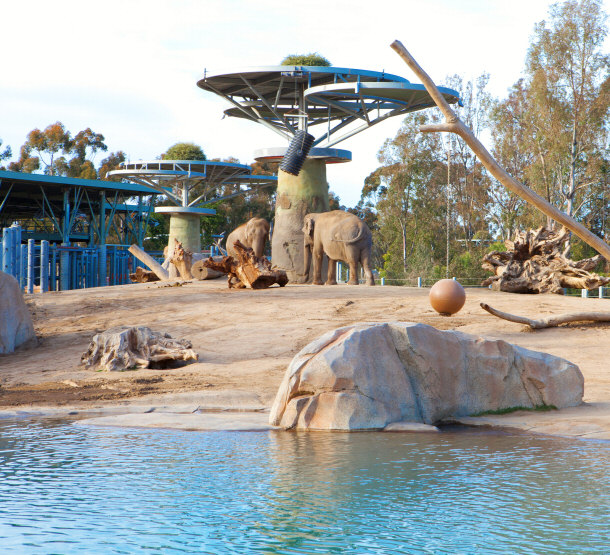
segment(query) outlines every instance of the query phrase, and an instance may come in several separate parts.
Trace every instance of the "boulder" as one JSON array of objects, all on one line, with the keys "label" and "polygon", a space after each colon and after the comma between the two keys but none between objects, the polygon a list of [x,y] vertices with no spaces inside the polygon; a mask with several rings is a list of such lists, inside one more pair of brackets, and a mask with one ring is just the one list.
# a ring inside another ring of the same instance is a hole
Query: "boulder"
[{"label": "boulder", "polygon": [[187,361],[199,359],[197,353],[191,349],[192,345],[190,341],[183,339],[174,339],[167,333],[154,331],[145,326],[117,326],[94,336],[88,348],[87,352],[82,355],[81,362],[88,369],[115,371],[142,368],[168,368],[182,365]]},{"label": "boulder", "polygon": [[334,330],[309,344],[296,355],[287,369],[270,414],[270,423],[277,426],[307,430],[339,430],[382,429],[393,422],[417,422],[432,425],[450,418],[515,407],[532,408],[545,405],[559,408],[578,405],[582,402],[584,379],[578,367],[571,362],[549,354],[533,351],[499,340],[488,340],[455,331],[440,331],[428,325],[404,322],[362,323]]},{"label": "boulder", "polygon": [[35,334],[31,316],[25,302],[17,280],[12,276],[4,272],[0,271],[0,354],[12,353],[16,347],[35,338]]}]

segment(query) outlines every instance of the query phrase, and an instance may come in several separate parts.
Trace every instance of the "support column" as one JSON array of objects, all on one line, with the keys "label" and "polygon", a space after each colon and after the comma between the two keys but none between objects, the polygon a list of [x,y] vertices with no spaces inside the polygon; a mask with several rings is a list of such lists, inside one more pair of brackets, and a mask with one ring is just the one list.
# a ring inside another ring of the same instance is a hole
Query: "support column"
[{"label": "support column", "polygon": [[201,253],[200,224],[200,214],[176,213],[170,214],[170,220],[168,244],[171,250],[173,247],[175,239],[182,243],[183,247],[190,250],[194,253]]},{"label": "support column", "polygon": [[201,242],[200,221],[202,216],[211,215],[215,214],[215,210],[203,208],[170,206],[155,207],[155,212],[169,215],[170,219],[169,234],[168,242],[169,254],[172,252],[175,244],[174,239],[178,240],[182,244],[183,248],[190,250],[194,253],[201,253]]},{"label": "support column", "polygon": [[317,213],[329,211],[328,186],[326,175],[326,161],[322,159],[311,159],[306,160],[298,176],[291,175],[280,170],[278,174],[278,183],[272,244],[272,264],[277,267],[286,271],[290,282],[304,283],[304,265],[303,226],[304,216],[309,213]]}]

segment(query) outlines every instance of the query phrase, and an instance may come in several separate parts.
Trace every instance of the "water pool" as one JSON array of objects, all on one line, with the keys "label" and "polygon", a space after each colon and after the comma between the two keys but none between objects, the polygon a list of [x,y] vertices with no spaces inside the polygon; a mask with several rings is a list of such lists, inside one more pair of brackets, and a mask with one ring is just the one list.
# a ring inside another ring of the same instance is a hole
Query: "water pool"
[{"label": "water pool", "polygon": [[357,554],[488,553],[610,553],[610,443],[454,430],[439,434],[198,432],[90,427],[58,419],[0,418],[0,553],[89,553],[353,553]]}]

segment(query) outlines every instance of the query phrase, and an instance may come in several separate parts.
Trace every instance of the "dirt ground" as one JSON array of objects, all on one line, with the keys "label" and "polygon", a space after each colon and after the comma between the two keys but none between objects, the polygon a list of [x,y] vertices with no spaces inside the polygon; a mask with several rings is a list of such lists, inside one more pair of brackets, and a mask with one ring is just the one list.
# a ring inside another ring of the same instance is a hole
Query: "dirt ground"
[{"label": "dirt ground", "polygon": [[[454,317],[443,317],[434,312],[428,302],[428,289],[392,287],[290,285],[257,291],[227,289],[225,279],[209,281],[151,283],[31,295],[27,296],[38,338],[38,345],[19,349],[11,355],[0,355],[0,410],[38,406],[90,407],[130,400],[153,394],[182,394],[186,392],[241,391],[257,397],[262,405],[269,408],[289,361],[302,347],[328,330],[357,322],[409,321],[429,324],[438,329],[454,329],[480,336],[502,339],[528,348],[547,352],[566,358],[579,366],[585,377],[585,402],[610,406],[610,324],[581,324],[537,331],[493,317],[480,308],[479,303],[485,302],[500,310],[534,318],[568,312],[601,310],[610,312],[610,301],[548,295],[521,295],[493,292],[487,289],[468,288],[466,306]],[[155,330],[169,332],[173,337],[189,339],[199,356],[199,362],[175,369],[99,372],[84,369],[79,362],[94,334],[114,326],[144,324]]]}]

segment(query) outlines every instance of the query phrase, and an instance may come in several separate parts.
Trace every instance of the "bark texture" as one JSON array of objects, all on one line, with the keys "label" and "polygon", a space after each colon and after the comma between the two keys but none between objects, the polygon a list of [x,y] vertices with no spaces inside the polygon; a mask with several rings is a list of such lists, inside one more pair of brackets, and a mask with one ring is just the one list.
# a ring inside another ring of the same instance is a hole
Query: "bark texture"
[{"label": "bark texture", "polygon": [[494,251],[484,256],[482,267],[495,274],[482,282],[483,287],[491,285],[493,290],[517,293],[554,293],[563,294],[563,288],[592,289],[606,285],[610,279],[590,272],[602,259],[601,255],[578,261],[573,261],[563,256],[564,245],[569,241],[569,231],[566,227],[558,231],[543,227],[525,232],[517,231],[514,241],[506,241],[507,252]]},{"label": "bark texture", "polygon": [[193,276],[191,272],[191,268],[193,261],[193,252],[183,247],[182,243],[175,239],[174,238],[175,243],[173,251],[169,259],[171,263],[175,266],[178,271],[180,277],[184,279],[193,279]]},{"label": "bark texture", "polygon": [[254,253],[253,249],[246,247],[239,241],[235,241],[234,246],[237,256],[237,260],[231,256],[224,257],[220,260],[210,258],[203,263],[205,267],[228,275],[228,284],[229,288],[241,288],[262,289],[267,288],[276,283],[282,287],[289,281],[285,271],[276,269],[272,269],[270,261],[264,257],[257,257]]}]

